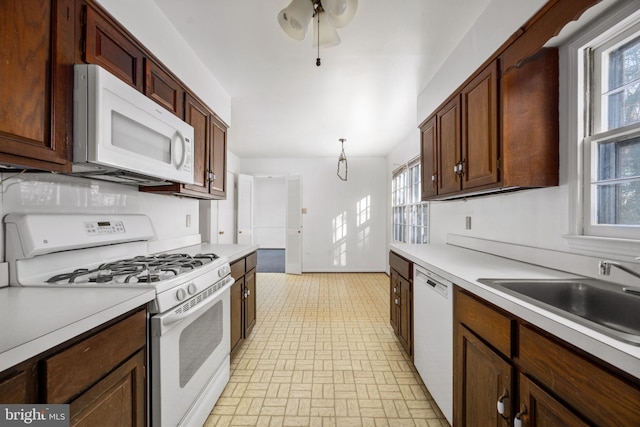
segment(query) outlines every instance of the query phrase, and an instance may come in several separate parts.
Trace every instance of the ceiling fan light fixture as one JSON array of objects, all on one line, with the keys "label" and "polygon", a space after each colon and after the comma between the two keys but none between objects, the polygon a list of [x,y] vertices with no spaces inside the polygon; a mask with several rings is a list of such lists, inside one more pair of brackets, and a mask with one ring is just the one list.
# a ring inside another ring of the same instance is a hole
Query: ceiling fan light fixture
[{"label": "ceiling fan light fixture", "polygon": [[336,29],[329,22],[328,13],[319,11],[313,21],[313,32],[314,36],[313,43],[314,48],[319,46],[324,47],[331,47],[340,44],[340,38]]},{"label": "ceiling fan light fixture", "polygon": [[327,2],[327,9],[325,9],[328,13],[330,23],[336,28],[341,28],[347,25],[353,18],[357,10],[358,0],[323,0],[323,4]]},{"label": "ceiling fan light fixture", "polygon": [[314,13],[314,8],[313,3],[309,0],[292,0],[291,3],[278,14],[278,21],[284,32],[292,38],[299,41],[303,40],[305,38],[307,29]]}]

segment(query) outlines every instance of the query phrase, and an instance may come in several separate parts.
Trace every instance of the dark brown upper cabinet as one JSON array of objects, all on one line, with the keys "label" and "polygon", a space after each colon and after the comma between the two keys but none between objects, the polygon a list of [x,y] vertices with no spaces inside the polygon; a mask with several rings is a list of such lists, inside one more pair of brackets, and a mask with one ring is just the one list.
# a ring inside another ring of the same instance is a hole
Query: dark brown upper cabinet
[{"label": "dark brown upper cabinet", "polygon": [[499,191],[550,186],[559,184],[559,116],[558,112],[559,92],[558,87],[559,69],[557,48],[542,47],[553,37],[558,34],[567,23],[577,19],[599,0],[550,0],[543,8],[520,28],[471,76],[421,124],[422,200],[446,200]]},{"label": "dark brown upper cabinet", "polygon": [[158,65],[147,58],[144,60],[145,66],[144,92],[146,96],[152,99],[167,110],[171,111],[180,118],[184,119],[184,103],[185,92],[177,80],[165,71]]},{"label": "dark brown upper cabinet", "polygon": [[13,167],[60,172],[70,172],[73,129],[74,0],[23,0],[0,2],[0,89],[3,98],[0,104],[0,164]]}]

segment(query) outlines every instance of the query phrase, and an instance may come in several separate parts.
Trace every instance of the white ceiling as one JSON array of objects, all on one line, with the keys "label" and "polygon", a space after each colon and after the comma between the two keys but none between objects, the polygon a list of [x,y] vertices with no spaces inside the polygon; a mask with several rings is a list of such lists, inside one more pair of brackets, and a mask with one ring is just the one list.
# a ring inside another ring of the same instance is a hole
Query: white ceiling
[{"label": "white ceiling", "polygon": [[258,157],[330,157],[339,155],[340,145],[339,138],[346,138],[345,149],[347,156],[384,156],[417,128],[416,103],[419,93],[486,7],[491,0],[360,0],[357,12],[350,24],[339,30],[342,44],[321,50],[322,66],[315,66],[317,52],[312,46],[311,27],[304,41],[291,40],[278,25],[277,15],[291,0],[154,0],[232,98],[229,149],[241,158]]}]

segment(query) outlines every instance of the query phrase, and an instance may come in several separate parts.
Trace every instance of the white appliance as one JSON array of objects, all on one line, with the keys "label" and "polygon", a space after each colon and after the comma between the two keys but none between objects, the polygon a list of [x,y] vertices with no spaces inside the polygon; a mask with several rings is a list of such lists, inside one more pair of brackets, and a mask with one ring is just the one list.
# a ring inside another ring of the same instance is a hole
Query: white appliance
[{"label": "white appliance", "polygon": [[106,288],[115,287],[144,287],[156,289],[156,297],[149,305],[150,321],[149,390],[150,426],[202,426],[228,381],[230,373],[230,288],[234,281],[231,277],[228,259],[209,253],[200,255],[198,245],[160,254],[149,254],[147,241],[156,236],[149,218],[143,215],[106,214],[102,215],[60,214],[10,214],[4,217],[7,260],[9,264],[10,286],[84,287]]},{"label": "white appliance", "polygon": [[74,101],[73,174],[133,185],[161,185],[170,182],[193,183],[194,130],[191,126],[135,89],[95,64],[75,64],[74,69]]},{"label": "white appliance", "polygon": [[453,398],[453,292],[452,283],[430,271],[414,264],[414,364],[417,370],[430,393],[448,421],[452,424]]}]

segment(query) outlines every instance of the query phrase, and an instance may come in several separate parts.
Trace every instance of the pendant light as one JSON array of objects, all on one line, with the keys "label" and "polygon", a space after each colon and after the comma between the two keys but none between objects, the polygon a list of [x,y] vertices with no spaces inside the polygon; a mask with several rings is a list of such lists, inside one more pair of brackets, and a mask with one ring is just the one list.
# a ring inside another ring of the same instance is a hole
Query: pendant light
[{"label": "pendant light", "polygon": [[347,163],[347,159],[344,150],[344,143],[347,139],[341,138],[339,140],[342,146],[341,152],[339,156],[337,170],[337,176],[343,181],[347,181],[348,167]]}]

